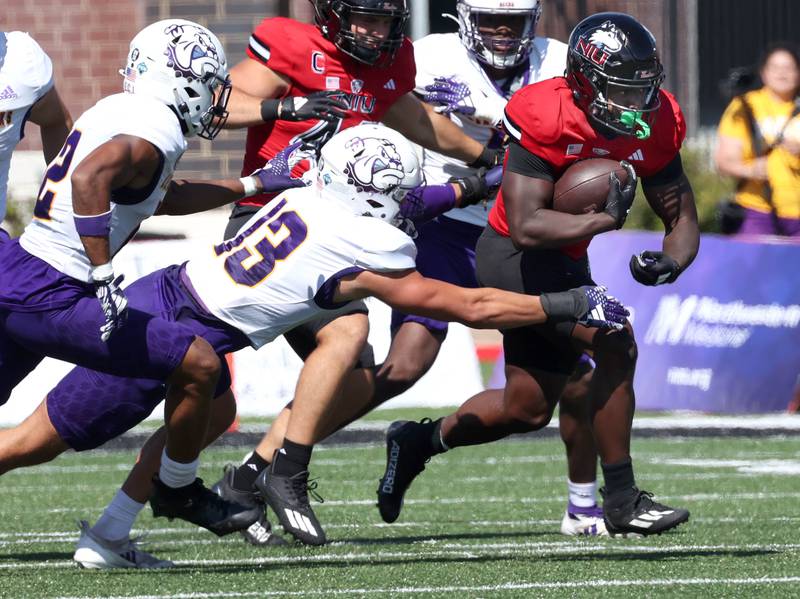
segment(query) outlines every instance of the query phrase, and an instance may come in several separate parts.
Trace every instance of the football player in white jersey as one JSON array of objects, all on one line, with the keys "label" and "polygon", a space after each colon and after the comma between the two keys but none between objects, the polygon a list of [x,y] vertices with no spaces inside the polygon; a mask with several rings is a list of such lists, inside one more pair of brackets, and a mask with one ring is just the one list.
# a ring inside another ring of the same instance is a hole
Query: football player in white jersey
[{"label": "football player in white jersey", "polygon": [[[44,176],[32,220],[20,238],[0,244],[0,404],[5,403],[14,387],[47,355],[112,374],[168,381],[166,419],[168,435],[155,490],[159,515],[183,518],[221,534],[247,527],[259,518],[258,510],[221,500],[196,478],[198,456],[205,439],[211,402],[221,369],[220,360],[209,343],[181,324],[127,306],[126,296],[114,275],[111,258],[134,235],[142,221],[155,213],[180,214],[202,211],[263,191],[262,177],[226,181],[172,182],[173,173],[191,135],[213,138],[223,122],[230,87],[224,51],[219,41],[208,29],[188,21],[173,19],[147,26],[132,40],[124,73],[124,92],[104,98],[80,117]],[[113,419],[102,432],[83,429],[80,422],[65,422],[57,407],[37,409],[29,419],[28,434],[15,440],[7,436],[8,448],[23,460],[35,459],[37,444],[56,427],[65,437],[113,433]]]},{"label": "football player in white jersey", "polygon": [[[0,32],[0,222],[5,218],[9,172],[12,152],[23,137],[26,120],[39,125],[45,161],[49,163],[57,154],[72,127],[72,119],[68,110],[61,100],[54,83],[52,62],[36,41],[27,34],[19,31]],[[0,241],[7,239],[7,233],[0,228]]]},{"label": "football player in white jersey", "polygon": [[[433,317],[459,320],[474,326],[522,326],[547,320],[590,318],[607,326],[619,325],[627,312],[598,288],[588,288],[535,298],[492,289],[467,289],[422,277],[415,269],[413,240],[393,224],[406,193],[422,181],[415,150],[398,132],[379,125],[359,125],[337,135],[324,147],[315,186],[285,192],[259,210],[234,237],[188,263],[154,272],[125,289],[132,309],[174,320],[206,339],[220,356],[248,345],[258,348],[292,328],[325,314],[350,311],[371,294],[395,307]],[[30,418],[13,430],[0,432],[0,472],[53,458],[69,447],[79,450],[93,448],[142,420],[164,397],[163,379],[119,377],[76,367],[48,395],[41,407],[44,421],[24,457],[13,446],[32,434]],[[358,349],[344,356],[322,344],[306,359],[297,387],[293,413],[282,449],[256,484],[287,530],[306,543],[323,544],[326,536],[307,504],[308,460],[324,415],[338,408],[337,393],[356,362]],[[151,477],[158,469],[165,437],[163,428],[147,442],[132,473],[93,529],[84,524],[75,559],[86,567],[142,567],[142,560],[130,559],[131,543],[128,534],[138,512],[151,494]],[[213,404],[208,443],[228,427],[236,412],[229,378]],[[149,498],[155,511],[160,508],[155,496]],[[147,564],[165,565],[149,555]],[[247,499],[257,504],[253,490]]]},{"label": "football player in white jersey", "polygon": [[[568,46],[556,40],[534,35],[541,12],[541,0],[458,0],[457,9],[458,33],[432,34],[414,42],[417,67],[416,92],[487,147],[500,147],[504,136],[501,126],[505,104],[512,94],[525,85],[564,74]],[[423,148],[423,169],[427,186],[414,193],[427,214],[445,214],[416,228],[417,268],[424,276],[476,288],[475,251],[477,240],[486,225],[491,202],[476,203],[499,185],[499,175],[492,171],[484,174],[460,161]],[[586,396],[592,370],[590,361],[585,358],[564,391],[560,405],[561,434],[567,448],[569,469],[567,506],[560,529],[565,535],[606,535],[602,511],[596,501],[596,453],[588,417]],[[375,372],[375,393],[352,394],[366,399],[364,405],[352,404],[353,413],[338,412],[339,422],[331,425],[333,431],[409,388],[430,369],[446,336],[448,322],[394,311],[392,321],[393,339],[388,356]],[[288,420],[289,409],[280,415],[258,450],[268,456],[280,442],[282,428]],[[382,494],[379,488],[379,508],[385,521],[394,521],[398,514],[389,505],[398,501],[381,501]],[[237,472],[253,466],[250,458]],[[440,185],[451,180],[455,185]],[[442,56],[448,60],[431,59]]]}]

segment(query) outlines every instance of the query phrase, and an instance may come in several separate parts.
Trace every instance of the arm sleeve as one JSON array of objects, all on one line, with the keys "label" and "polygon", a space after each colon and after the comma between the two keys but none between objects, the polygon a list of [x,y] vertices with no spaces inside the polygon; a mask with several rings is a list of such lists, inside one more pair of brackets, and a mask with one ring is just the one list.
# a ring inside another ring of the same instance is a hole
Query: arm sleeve
[{"label": "arm sleeve", "polygon": [[529,177],[547,180],[553,182],[555,178],[553,167],[545,160],[521,146],[518,142],[512,140],[509,145],[507,160],[505,166],[506,170],[520,174]]},{"label": "arm sleeve", "polygon": [[659,171],[651,176],[642,178],[642,188],[666,185],[675,181],[684,173],[680,153],[677,153],[673,159],[664,167]]}]

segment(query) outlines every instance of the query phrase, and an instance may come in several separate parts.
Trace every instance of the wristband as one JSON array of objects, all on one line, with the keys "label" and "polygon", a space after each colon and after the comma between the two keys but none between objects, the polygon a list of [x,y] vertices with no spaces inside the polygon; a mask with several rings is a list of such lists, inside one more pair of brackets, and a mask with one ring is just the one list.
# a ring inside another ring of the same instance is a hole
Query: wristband
[{"label": "wristband", "polygon": [[240,182],[242,183],[244,189],[244,193],[242,197],[247,198],[255,195],[259,193],[259,191],[256,185],[255,178],[250,176],[240,178]]},{"label": "wristband", "polygon": [[109,262],[98,266],[93,266],[91,269],[91,277],[94,282],[106,282],[111,280],[114,276],[113,265]]},{"label": "wristband", "polygon": [[280,118],[280,100],[274,99],[266,99],[261,102],[260,109],[261,118],[265,122],[276,120]]},{"label": "wristband", "polygon": [[571,290],[564,292],[558,292],[544,293],[539,296],[541,305],[550,322],[571,321],[576,321],[580,316],[586,312],[588,305],[588,301],[582,293]]},{"label": "wristband", "polygon": [[107,237],[109,234],[112,214],[111,210],[103,213],[94,215],[81,215],[73,214],[73,217],[76,230],[79,236],[84,236]]}]

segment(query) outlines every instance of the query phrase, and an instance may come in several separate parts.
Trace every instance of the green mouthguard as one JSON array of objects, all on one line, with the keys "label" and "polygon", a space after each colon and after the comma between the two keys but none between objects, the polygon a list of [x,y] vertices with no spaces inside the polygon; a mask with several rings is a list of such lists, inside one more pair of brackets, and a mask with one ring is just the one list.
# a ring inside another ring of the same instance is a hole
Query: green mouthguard
[{"label": "green mouthguard", "polygon": [[642,119],[642,111],[623,111],[620,116],[620,122],[627,127],[634,129],[634,134],[637,139],[644,140],[649,138],[651,134],[651,129],[648,123]]}]

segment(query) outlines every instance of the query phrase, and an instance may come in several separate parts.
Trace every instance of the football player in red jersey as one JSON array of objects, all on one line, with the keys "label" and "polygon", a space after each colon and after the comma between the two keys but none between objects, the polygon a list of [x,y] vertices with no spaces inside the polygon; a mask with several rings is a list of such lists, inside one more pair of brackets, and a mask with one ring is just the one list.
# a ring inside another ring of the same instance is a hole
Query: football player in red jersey
[{"label": "football player in red jersey", "polygon": [[[463,160],[477,167],[495,165],[499,154],[464,134],[452,121],[412,95],[416,73],[412,43],[403,33],[409,14],[405,0],[312,0],[315,10],[316,26],[282,18],[268,18],[261,22],[251,36],[246,59],[230,69],[233,91],[228,106],[227,128],[249,127],[242,174],[249,175],[286,147],[301,141],[308,150],[307,157],[292,170],[296,176],[314,160],[315,151],[338,131],[366,121],[382,121],[416,143]],[[358,362],[359,367],[347,381],[342,395],[356,397],[370,393],[374,360],[370,346],[364,343],[369,327],[367,315],[357,309],[354,313],[312,321],[286,334],[286,339],[302,359],[313,351],[327,367],[340,362]],[[215,488],[223,495],[239,491],[249,494],[256,476],[268,464],[272,454],[265,439],[234,473],[228,472]],[[269,201],[275,194],[257,194],[240,201],[233,211],[224,235],[231,239],[259,208]],[[276,540],[264,518],[260,523],[243,534],[253,544],[270,544]]]},{"label": "football player in red jersey", "polygon": [[[583,20],[570,35],[566,76],[529,85],[513,96],[506,107],[505,124],[511,138],[501,190],[477,247],[477,271],[480,284],[533,293],[558,290],[592,282],[586,251],[592,236],[622,227],[634,197],[637,178],[630,161],[642,179],[645,198],[665,225],[663,248],[631,257],[630,267],[633,278],[645,285],[672,283],[693,260],[699,247],[699,233],[692,189],[683,171],[679,151],[686,132],[682,113],[673,95],[660,89],[664,74],[652,34],[632,17],[621,13],[600,13]],[[636,488],[630,454],[630,435],[634,406],[633,381],[637,349],[630,324],[621,332],[606,333],[594,328],[564,323],[503,331],[507,384],[501,400],[487,392],[472,397],[453,414],[434,422],[396,422],[387,433],[387,468],[377,490],[380,512],[399,513],[405,491],[431,456],[457,446],[480,444],[546,426],[560,394],[584,349],[591,352],[597,365],[590,390],[593,412],[593,427],[606,485],[603,490],[605,523],[610,535],[646,535],[660,533],[688,520],[689,511],[656,503],[650,494]],[[576,215],[551,210],[555,180],[578,159],[602,156],[622,161],[630,176],[623,185],[613,175],[604,213]]]}]

